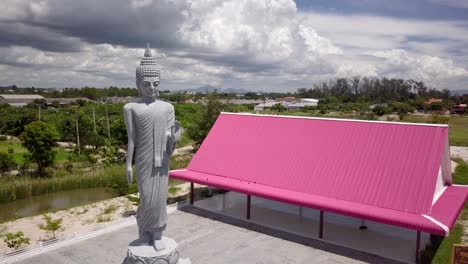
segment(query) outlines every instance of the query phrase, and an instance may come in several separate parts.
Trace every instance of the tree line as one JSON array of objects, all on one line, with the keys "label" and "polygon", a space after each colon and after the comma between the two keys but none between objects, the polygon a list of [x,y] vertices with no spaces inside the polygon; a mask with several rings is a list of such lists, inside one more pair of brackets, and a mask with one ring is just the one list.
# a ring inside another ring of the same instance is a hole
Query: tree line
[{"label": "tree line", "polygon": [[417,98],[415,97],[448,99],[450,96],[450,90],[438,90],[430,88],[423,82],[411,79],[405,80],[406,79],[373,78],[356,76],[351,78],[339,78],[316,84],[311,88],[299,88],[296,93],[299,97],[318,98],[335,97],[340,99],[345,102],[358,100],[372,102],[388,102],[395,101],[404,102],[411,99]]}]

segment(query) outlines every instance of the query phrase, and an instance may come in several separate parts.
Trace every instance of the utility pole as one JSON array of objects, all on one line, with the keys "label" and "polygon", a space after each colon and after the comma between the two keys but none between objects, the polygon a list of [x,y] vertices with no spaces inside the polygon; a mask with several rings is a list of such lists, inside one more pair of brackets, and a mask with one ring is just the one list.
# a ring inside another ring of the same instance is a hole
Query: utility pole
[{"label": "utility pole", "polygon": [[93,112],[93,117],[94,129],[94,133],[97,134],[96,123],[95,108],[94,107],[92,108]]},{"label": "utility pole", "polygon": [[41,120],[41,107],[39,104],[38,109],[38,118],[40,122]]},{"label": "utility pole", "polygon": [[109,118],[107,104],[106,106],[106,114],[107,130],[108,138],[110,141],[110,127]]},{"label": "utility pole", "polygon": [[76,122],[75,121],[76,127],[76,133],[77,141],[78,153],[80,156],[80,141],[79,134],[78,119],[78,113],[77,111],[75,120]]},{"label": "utility pole", "polygon": [[110,141],[110,128],[109,119],[107,103],[108,103],[107,90],[107,88],[104,89],[105,97],[105,104],[106,116],[107,130],[108,138]]}]

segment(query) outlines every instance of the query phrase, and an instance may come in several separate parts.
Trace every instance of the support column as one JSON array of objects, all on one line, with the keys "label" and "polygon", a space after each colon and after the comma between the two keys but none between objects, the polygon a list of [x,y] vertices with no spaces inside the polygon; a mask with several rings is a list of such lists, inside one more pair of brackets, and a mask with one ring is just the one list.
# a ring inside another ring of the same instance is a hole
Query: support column
[{"label": "support column", "polygon": [[222,196],[223,194],[222,205],[222,210],[225,210],[226,206],[226,194],[228,193],[223,193]]},{"label": "support column", "polygon": [[324,213],[321,209],[320,213],[320,217],[319,230],[319,238],[322,239],[323,239],[323,225]]},{"label": "support column", "polygon": [[190,184],[190,204],[193,205],[194,203],[194,184],[192,181]]},{"label": "support column", "polygon": [[419,231],[417,231],[416,244],[416,264],[419,264],[420,262],[420,248],[421,232]]},{"label": "support column", "polygon": [[251,196],[249,195],[247,195],[247,208],[246,217],[249,221],[251,217]]},{"label": "support column", "polygon": [[300,220],[299,218],[300,222],[302,222],[303,212],[303,207],[301,206],[299,206],[299,214]]}]

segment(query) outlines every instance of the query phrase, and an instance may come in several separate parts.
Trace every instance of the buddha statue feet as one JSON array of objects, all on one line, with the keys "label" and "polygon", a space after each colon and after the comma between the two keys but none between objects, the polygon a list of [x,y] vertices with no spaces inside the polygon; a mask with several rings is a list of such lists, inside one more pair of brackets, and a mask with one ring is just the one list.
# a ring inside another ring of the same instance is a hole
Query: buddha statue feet
[{"label": "buddha statue feet", "polygon": [[166,246],[162,239],[160,240],[154,240],[153,245],[153,249],[154,247],[155,251],[161,251],[165,249],[166,247]]}]

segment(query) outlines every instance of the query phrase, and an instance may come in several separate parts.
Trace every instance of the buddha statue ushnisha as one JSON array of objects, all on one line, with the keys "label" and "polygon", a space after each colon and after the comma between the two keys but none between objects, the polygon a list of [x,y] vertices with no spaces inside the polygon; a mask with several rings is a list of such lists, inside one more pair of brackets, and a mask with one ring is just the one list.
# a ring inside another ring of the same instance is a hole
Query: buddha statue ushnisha
[{"label": "buddha statue ushnisha", "polygon": [[175,120],[174,107],[170,104],[159,99],[158,87],[160,82],[160,72],[156,66],[156,62],[148,45],[140,64],[136,70],[136,84],[141,98],[136,102],[129,103],[124,106],[124,117],[128,135],[128,147],[126,157],[126,172],[128,183],[132,183],[133,175],[132,164],[134,156],[135,164],[135,170],[139,189],[140,203],[136,215],[139,232],[139,243],[146,246],[151,244],[156,251],[161,251],[166,247],[162,239],[162,233],[166,226],[167,220],[166,206],[168,182],[169,158],[173,152],[177,141],[180,137],[180,123]]}]

